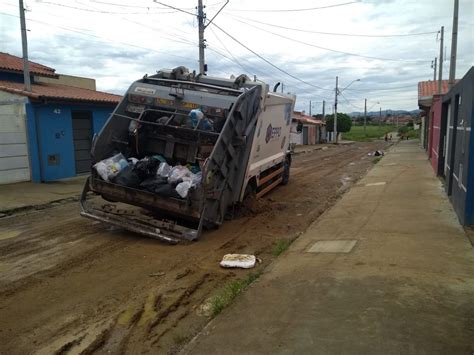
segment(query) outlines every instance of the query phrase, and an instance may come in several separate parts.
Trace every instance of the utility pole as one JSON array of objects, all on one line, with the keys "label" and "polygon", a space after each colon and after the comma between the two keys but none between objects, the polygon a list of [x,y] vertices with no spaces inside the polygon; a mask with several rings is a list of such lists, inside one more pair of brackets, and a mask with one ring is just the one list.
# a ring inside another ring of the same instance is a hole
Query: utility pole
[{"label": "utility pole", "polygon": [[438,94],[441,94],[442,92],[442,80],[443,64],[444,36],[444,26],[441,27],[440,38],[440,47],[439,64],[439,68],[438,87]]},{"label": "utility pole", "polygon": [[380,106],[379,117],[379,125],[381,125],[382,119],[381,107]]},{"label": "utility pole", "polygon": [[201,75],[205,75],[206,73],[204,50],[205,50],[205,46],[204,31],[205,27],[204,23],[205,19],[205,15],[203,11],[203,2],[202,0],[198,0],[198,12],[197,16],[198,20],[199,42],[199,70]]},{"label": "utility pole", "polygon": [[31,87],[30,76],[28,56],[27,34],[26,32],[25,9],[24,10],[23,0],[19,0],[20,21],[21,25],[22,50],[23,58],[24,85],[24,90],[30,92],[32,91]]},{"label": "utility pole", "polygon": [[337,108],[338,90],[338,76],[336,76],[336,82],[335,95],[334,114],[334,120],[333,135],[334,133],[333,142],[336,143],[337,143]]},{"label": "utility pole", "polygon": [[364,108],[364,135],[367,136],[366,128],[367,118],[367,99],[365,99]]},{"label": "utility pole", "polygon": [[432,80],[436,81],[437,67],[437,58],[436,56],[433,62],[432,60],[432,64],[431,68],[434,69],[434,79]]},{"label": "utility pole", "polygon": [[309,116],[312,116],[312,104],[310,99],[309,104]]},{"label": "utility pole", "polygon": [[453,87],[455,83],[456,60],[457,48],[458,25],[459,0],[454,0],[454,4],[453,25],[452,33],[451,50],[450,68],[449,75],[449,88]]},{"label": "utility pole", "polygon": [[322,111],[322,119],[325,120],[325,100],[323,100]]}]

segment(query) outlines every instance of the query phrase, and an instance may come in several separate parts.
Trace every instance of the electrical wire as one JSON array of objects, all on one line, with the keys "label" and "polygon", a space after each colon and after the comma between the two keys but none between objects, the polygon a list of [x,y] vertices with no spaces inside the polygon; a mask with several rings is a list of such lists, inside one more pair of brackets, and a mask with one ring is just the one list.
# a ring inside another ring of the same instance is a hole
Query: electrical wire
[{"label": "electrical wire", "polygon": [[[438,33],[439,31],[422,32],[418,33],[396,34],[375,35],[369,34],[356,34],[344,33],[326,32],[310,30],[301,29],[283,26],[269,23],[253,19],[250,21],[262,24],[268,26],[279,28],[287,30],[309,33],[324,35],[340,36],[357,37],[383,38],[392,37],[400,37],[419,36]],[[246,20],[250,20],[237,15],[234,15],[226,13],[226,15],[232,17]]]},{"label": "electrical wire", "polygon": [[[122,7],[134,8],[157,9],[164,9],[167,7],[159,7],[147,6],[133,5],[121,4],[110,2],[95,0],[90,0],[90,2],[100,4],[113,6]],[[221,3],[220,1],[219,3],[215,3],[210,5],[206,5],[209,7],[214,6]],[[183,10],[193,10],[194,8],[195,7],[191,8],[183,8]]]},{"label": "electrical wire", "polygon": [[309,11],[325,9],[343,6],[353,4],[359,3],[359,1],[351,1],[353,2],[349,2],[343,3],[330,5],[317,7],[308,8],[292,9],[256,9],[252,10],[248,9],[230,9],[231,11],[246,12],[294,12]]},{"label": "electrical wire", "polygon": [[362,110],[363,109],[353,104],[346,98],[342,92],[338,95],[342,96],[347,103],[354,108],[358,110]]},{"label": "electrical wire", "polygon": [[279,71],[306,85],[322,90],[326,90],[331,91],[333,90],[323,88],[319,86],[310,83],[306,81],[299,78],[283,69],[277,66],[267,59],[253,50],[251,49],[219,26],[215,23],[213,23],[213,25],[230,38],[237,43],[268,64]]},{"label": "electrical wire", "polygon": [[235,63],[241,67],[244,71],[249,73],[250,71],[242,65],[238,59],[229,51],[221,39],[220,39],[212,28],[212,26],[210,29],[213,34],[226,51],[232,58]]},{"label": "electrical wire", "polygon": [[163,3],[156,0],[152,0],[156,3],[161,5],[175,10],[181,12],[194,16],[196,16],[196,14],[194,13],[192,13],[183,9],[179,8]]},{"label": "electrical wire", "polygon": [[401,89],[409,88],[416,89],[416,84],[411,84],[413,85],[408,85],[404,86],[387,88],[381,88],[363,89],[347,89],[345,90],[352,91],[359,91],[363,92],[372,91],[395,91]]},{"label": "electrical wire", "polygon": [[72,6],[53,2],[45,1],[41,1],[40,3],[45,5],[48,6],[54,6],[67,8],[81,11],[97,13],[110,14],[132,15],[142,14],[140,15],[149,14],[168,14],[177,12],[178,11],[156,12],[149,12],[151,11],[143,12],[120,12],[110,11],[95,9],[91,9]]},{"label": "electrical wire", "polygon": [[[99,36],[84,32],[74,29],[62,26],[55,25],[45,22],[37,20],[32,19],[28,19],[29,23],[30,22],[38,23],[45,26],[58,28],[66,31],[71,32],[90,37],[93,37],[100,40],[102,42],[111,43],[115,43],[123,45],[130,47],[141,49],[158,53],[162,54],[166,56],[170,56],[184,59],[189,60],[189,57],[182,56],[171,54],[168,52],[159,51],[151,48],[140,46],[125,42],[118,41]],[[1,15],[9,16],[12,17],[19,18],[19,16],[0,12]]]},{"label": "electrical wire", "polygon": [[309,43],[292,38],[270,31],[262,28],[241,20],[235,20],[264,32],[266,32],[279,37],[289,40],[293,42],[298,43],[320,49],[341,54],[369,59],[376,60],[385,61],[408,62],[431,62],[431,60],[426,60],[404,59],[383,58],[379,57],[369,56],[353,53],[342,51],[337,50]]}]

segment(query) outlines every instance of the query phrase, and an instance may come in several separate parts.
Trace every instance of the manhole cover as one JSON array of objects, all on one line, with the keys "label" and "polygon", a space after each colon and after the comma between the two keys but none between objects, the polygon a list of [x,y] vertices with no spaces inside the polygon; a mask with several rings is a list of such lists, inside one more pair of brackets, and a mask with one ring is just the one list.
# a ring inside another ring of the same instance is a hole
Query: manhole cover
[{"label": "manhole cover", "polygon": [[317,241],[306,251],[312,253],[349,253],[357,243],[357,240],[325,240],[321,241]]}]

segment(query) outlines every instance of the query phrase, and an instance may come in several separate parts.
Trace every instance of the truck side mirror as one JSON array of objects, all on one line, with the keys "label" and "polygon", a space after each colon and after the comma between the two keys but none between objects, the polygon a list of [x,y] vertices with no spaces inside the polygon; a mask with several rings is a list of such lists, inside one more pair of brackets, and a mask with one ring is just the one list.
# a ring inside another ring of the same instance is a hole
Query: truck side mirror
[{"label": "truck side mirror", "polygon": [[298,122],[297,127],[297,132],[300,133],[303,131],[303,124],[302,122]]}]

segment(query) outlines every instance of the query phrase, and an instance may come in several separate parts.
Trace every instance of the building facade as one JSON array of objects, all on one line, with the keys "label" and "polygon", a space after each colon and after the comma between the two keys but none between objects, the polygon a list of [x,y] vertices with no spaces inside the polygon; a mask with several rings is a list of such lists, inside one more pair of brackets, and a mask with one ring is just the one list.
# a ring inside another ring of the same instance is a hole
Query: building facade
[{"label": "building facade", "polygon": [[25,91],[23,80],[23,59],[4,53],[0,53],[0,183],[10,183],[22,181],[46,182],[75,176],[90,171],[90,152],[93,136],[98,133],[121,98],[121,96],[92,90],[95,85],[92,79],[57,75],[54,69],[30,61],[32,91]]},{"label": "building facade", "polygon": [[462,225],[474,225],[474,138],[472,128],[474,117],[474,66],[467,73],[442,99],[440,137],[440,157],[437,168],[438,174],[445,179],[445,189]]}]

